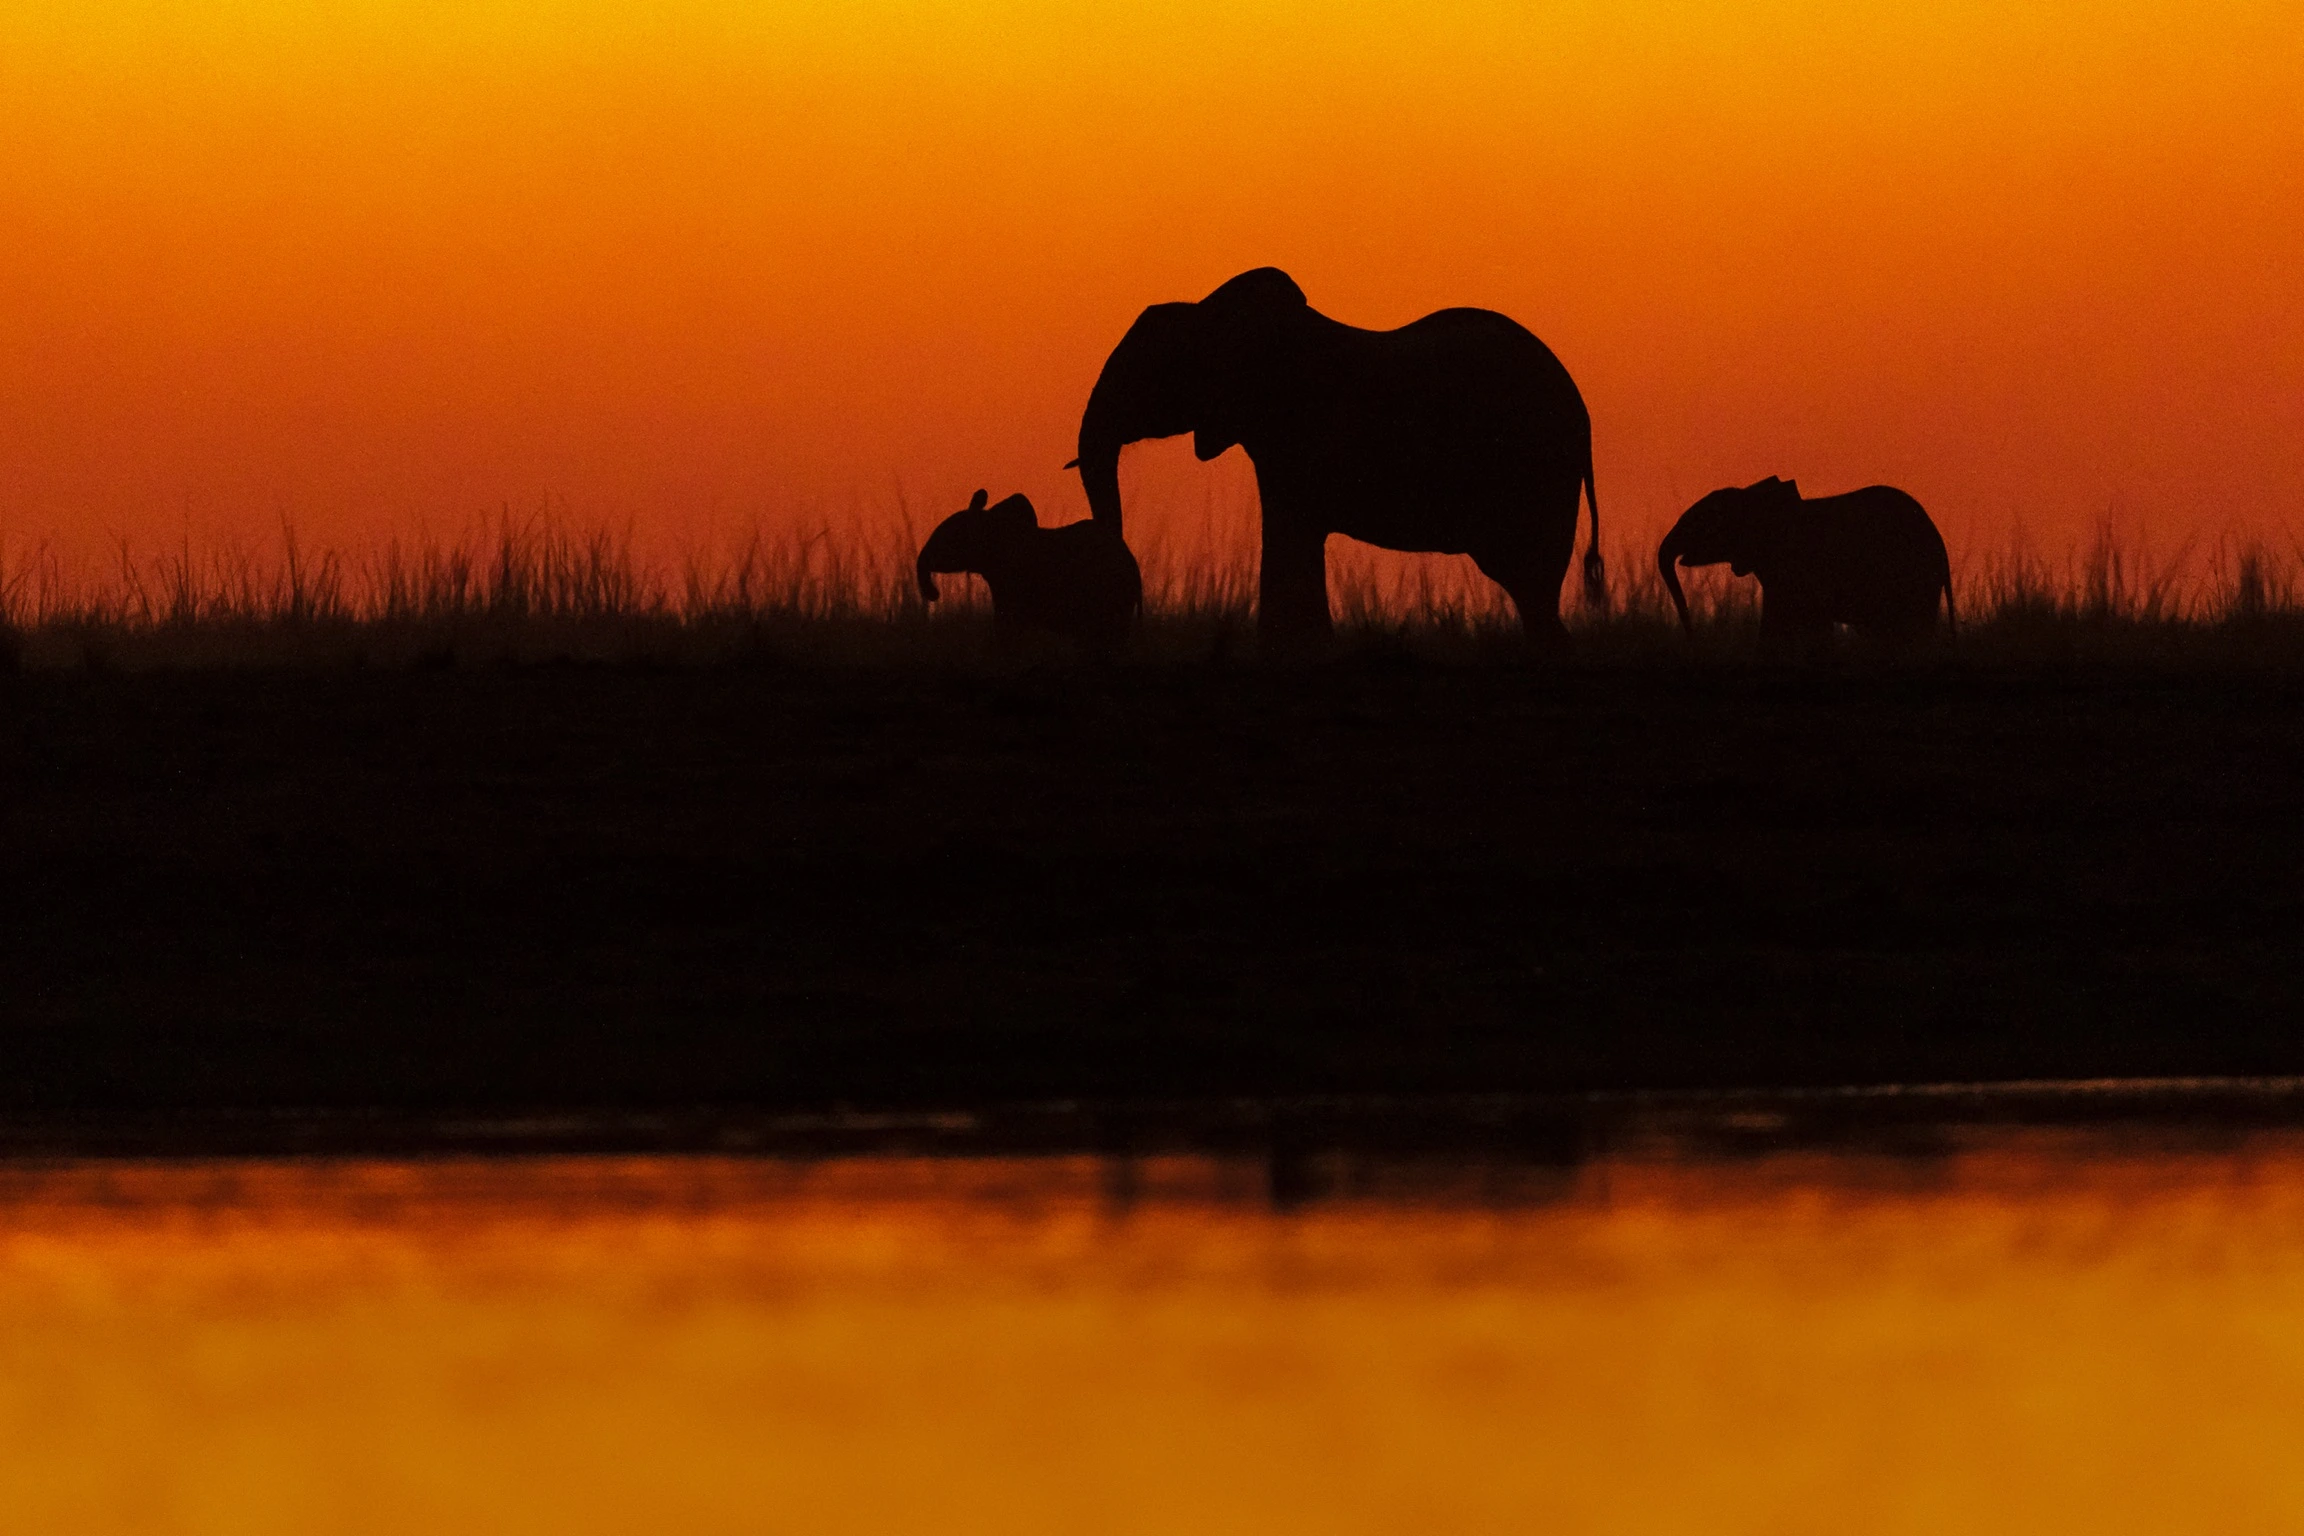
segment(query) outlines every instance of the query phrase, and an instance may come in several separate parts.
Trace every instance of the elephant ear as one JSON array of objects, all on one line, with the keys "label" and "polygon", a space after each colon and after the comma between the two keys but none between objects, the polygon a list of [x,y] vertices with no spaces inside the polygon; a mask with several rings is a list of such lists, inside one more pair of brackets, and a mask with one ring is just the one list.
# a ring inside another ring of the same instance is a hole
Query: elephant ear
[{"label": "elephant ear", "polygon": [[1199,421],[1192,434],[1196,458],[1204,463],[1217,458],[1239,443],[1244,431],[1244,417],[1256,390],[1252,364],[1242,337],[1230,334],[1210,347],[1207,357],[1206,384]]},{"label": "elephant ear", "polygon": [[986,489],[980,488],[975,491],[966,510],[972,513],[984,511],[988,501],[988,493]]},{"label": "elephant ear", "polygon": [[1288,274],[1275,267],[1262,267],[1242,273],[1226,281],[1200,302],[1205,308],[1226,313],[1281,310],[1308,306],[1308,301],[1302,290]]},{"label": "elephant ear", "polygon": [[986,535],[1003,543],[1028,539],[1038,531],[1037,513],[1033,505],[1024,494],[1012,495],[993,505],[984,514],[983,525]]},{"label": "elephant ear", "polygon": [[1204,323],[1202,357],[1207,385],[1200,424],[1194,430],[1194,452],[1201,461],[1213,460],[1239,443],[1258,395],[1268,387],[1262,377],[1290,322],[1308,310],[1308,301],[1296,282],[1279,268],[1267,267],[1247,271],[1223,283],[1195,307]]},{"label": "elephant ear", "polygon": [[1202,389],[1193,436],[1194,455],[1202,462],[1214,460],[1239,443],[1243,430],[1243,408],[1251,391],[1251,359],[1260,348],[1263,329],[1247,317],[1218,313],[1206,315],[1201,340]]},{"label": "elephant ear", "polygon": [[1785,531],[1784,519],[1798,510],[1801,500],[1796,484],[1773,476],[1746,489],[1745,505],[1741,508],[1735,536],[1742,557],[1731,564],[1736,575],[1761,573],[1765,579],[1766,569],[1774,567]]}]

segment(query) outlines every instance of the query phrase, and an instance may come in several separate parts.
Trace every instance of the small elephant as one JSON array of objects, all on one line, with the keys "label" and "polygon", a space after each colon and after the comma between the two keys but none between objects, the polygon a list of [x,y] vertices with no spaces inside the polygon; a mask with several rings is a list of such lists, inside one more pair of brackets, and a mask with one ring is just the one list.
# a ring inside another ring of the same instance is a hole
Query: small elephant
[{"label": "small elephant", "polygon": [[1120,648],[1142,606],[1140,565],[1111,525],[1090,520],[1053,528],[1040,528],[1032,502],[1019,493],[990,506],[986,490],[977,490],[967,508],[941,521],[920,550],[916,568],[920,594],[929,603],[940,598],[935,573],[981,574],[990,590],[996,626],[1003,630],[1018,622],[1049,630],[1101,655]]},{"label": "small elephant", "polygon": [[1940,591],[1948,626],[1956,630],[1948,556],[1937,528],[1915,498],[1890,486],[1874,486],[1835,496],[1805,499],[1793,482],[1772,477],[1745,487],[1720,489],[1700,499],[1680,518],[1658,547],[1657,567],[1686,633],[1690,628],[1689,607],[1674,567],[1728,563],[1736,576],[1757,575],[1762,587],[1762,635],[1771,642],[1815,642],[1826,638],[1837,623],[1876,639],[1892,643],[1915,641],[1932,630]]}]

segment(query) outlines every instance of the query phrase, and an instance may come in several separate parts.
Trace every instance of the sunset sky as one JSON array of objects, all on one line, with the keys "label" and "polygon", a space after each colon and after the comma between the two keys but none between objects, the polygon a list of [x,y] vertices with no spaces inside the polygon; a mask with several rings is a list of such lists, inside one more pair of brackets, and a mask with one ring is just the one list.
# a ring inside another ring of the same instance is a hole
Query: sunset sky
[{"label": "sunset sky", "polygon": [[[732,523],[946,511],[979,485],[1031,493],[1049,521],[1085,512],[1064,460],[1099,362],[1144,303],[1197,296],[1247,266],[1280,264],[1334,317],[1384,327],[1453,303],[1501,308],[1551,343],[1585,390],[1611,536],[1649,530],[1709,487],[1783,473],[1817,493],[1888,480],[1922,497],[1960,548],[1991,542],[2015,522],[2059,543],[2107,512],[2169,537],[2304,526],[2304,9],[2290,0],[2004,4],[2004,0],[1571,0],[1567,3],[925,0],[14,0],[0,11],[0,539],[171,538],[278,526],[349,541],[417,523],[449,530],[508,500],[680,535]],[[1171,502],[1240,487],[1238,465],[1198,469],[1172,444],[1131,469]]]}]

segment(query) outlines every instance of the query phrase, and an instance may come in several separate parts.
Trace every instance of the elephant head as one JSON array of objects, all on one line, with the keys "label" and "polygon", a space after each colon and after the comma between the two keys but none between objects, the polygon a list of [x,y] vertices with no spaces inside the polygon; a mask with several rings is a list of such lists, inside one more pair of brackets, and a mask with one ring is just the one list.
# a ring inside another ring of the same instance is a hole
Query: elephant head
[{"label": "elephant head", "polygon": [[1193,432],[1197,457],[1212,460],[1251,434],[1271,395],[1270,371],[1291,327],[1313,313],[1296,282],[1276,268],[1261,268],[1233,277],[1201,301],[1156,304],[1144,310],[1106,361],[1082,415],[1076,460],[1094,519],[1119,533],[1122,517],[1117,462],[1127,443]]},{"label": "elephant head", "polygon": [[916,576],[922,599],[935,603],[941,595],[933,576],[940,573],[984,572],[988,563],[999,563],[1004,551],[1029,536],[1038,527],[1035,509],[1025,495],[1012,495],[996,505],[988,505],[988,492],[978,488],[967,508],[943,519],[920,549],[916,563]]},{"label": "elephant head", "polygon": [[1749,575],[1770,558],[1784,513],[1801,502],[1796,483],[1771,477],[1749,486],[1725,488],[1708,494],[1688,509],[1664,538],[1657,551],[1657,568],[1686,633],[1692,629],[1689,607],[1675,567],[1728,563],[1736,576]]}]

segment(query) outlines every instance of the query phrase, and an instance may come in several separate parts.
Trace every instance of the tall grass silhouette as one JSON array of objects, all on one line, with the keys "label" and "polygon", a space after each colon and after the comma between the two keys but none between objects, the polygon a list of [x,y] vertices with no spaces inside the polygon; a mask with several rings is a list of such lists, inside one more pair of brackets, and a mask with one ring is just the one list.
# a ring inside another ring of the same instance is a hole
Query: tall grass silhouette
[{"label": "tall grass silhouette", "polygon": [[[288,523],[263,546],[232,540],[140,550],[122,541],[101,561],[69,558],[50,547],[0,548],[0,661],[34,669],[477,664],[563,660],[681,664],[782,660],[850,664],[940,664],[993,658],[988,609],[978,582],[957,578],[933,608],[920,602],[911,573],[918,532],[902,510],[872,523],[750,529],[714,548],[652,553],[629,531],[507,511],[452,540],[396,536],[354,549],[314,548]],[[2304,666],[2304,549],[2236,536],[2160,554],[2107,523],[2058,556],[2019,541],[1955,563],[1962,632],[1929,656],[1988,661],[2237,662]],[[1403,648],[1446,660],[1522,654],[1510,601],[1463,558],[1389,556],[1339,539],[1330,544],[1330,594],[1342,648]],[[1131,531],[1147,582],[1139,659],[1176,661],[1253,655],[1257,552],[1239,522],[1210,503],[1204,515]],[[1644,542],[1607,550],[1616,585],[1603,606],[1563,593],[1580,658],[1598,663],[1746,659],[1758,653],[1758,587],[1711,570],[1688,572],[1695,643],[1684,642]]]}]

